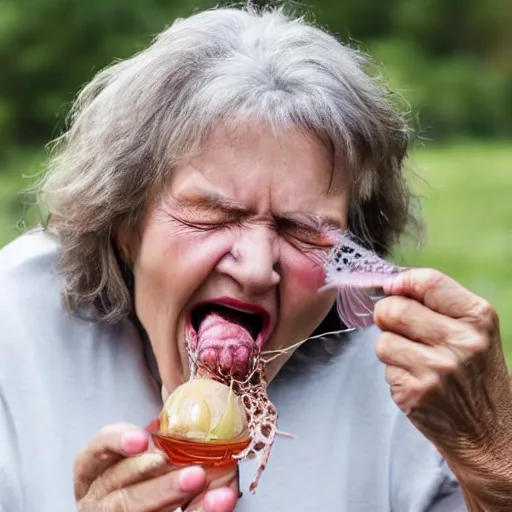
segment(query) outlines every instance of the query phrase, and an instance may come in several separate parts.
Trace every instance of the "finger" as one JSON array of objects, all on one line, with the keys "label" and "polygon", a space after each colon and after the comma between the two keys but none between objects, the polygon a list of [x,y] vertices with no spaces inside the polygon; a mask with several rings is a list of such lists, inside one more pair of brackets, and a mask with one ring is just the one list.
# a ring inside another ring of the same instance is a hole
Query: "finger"
[{"label": "finger", "polygon": [[202,508],[204,512],[230,512],[234,511],[238,498],[238,492],[231,488],[225,487],[210,491],[205,495]]},{"label": "finger", "polygon": [[203,493],[195,498],[192,502],[187,505],[186,512],[193,512],[197,510],[201,510],[202,503],[205,495],[216,489],[226,487],[233,490],[238,499],[240,494],[239,481],[239,467],[237,465],[234,471],[226,471],[226,468],[212,468],[207,471],[207,477],[209,481],[208,489]]},{"label": "finger", "polygon": [[383,286],[384,293],[391,295],[405,295],[422,303],[429,308],[442,314],[455,318],[461,318],[470,316],[478,309],[482,299],[451,278],[438,271],[432,269],[414,268],[399,273],[396,278],[387,282]]},{"label": "finger", "polygon": [[190,501],[195,496],[203,491],[207,484],[205,470],[199,467],[188,467],[137,484],[114,491],[101,502],[102,510],[114,510],[122,512],[153,512],[157,510],[175,509]]},{"label": "finger", "polygon": [[401,296],[390,296],[380,300],[375,306],[374,319],[377,326],[383,331],[391,331],[418,342],[434,346],[448,343],[463,348],[470,337],[477,334],[472,327],[459,321],[434,311],[414,300]]},{"label": "finger", "polygon": [[407,370],[401,367],[390,365],[386,365],[385,377],[386,383],[391,386],[394,385],[405,385],[411,376]]},{"label": "finger", "polygon": [[88,492],[88,496],[98,500],[118,489],[138,483],[177,469],[169,465],[167,457],[161,453],[143,453],[143,454],[125,459],[106,469],[91,485]]},{"label": "finger", "polygon": [[391,365],[386,366],[386,381],[389,385],[392,398],[398,406],[405,414],[409,414],[414,407],[421,402],[426,392],[430,389],[432,384],[428,383],[428,387],[419,379],[415,377],[404,368]]},{"label": "finger", "polygon": [[404,369],[415,378],[422,379],[433,371],[441,375],[455,372],[460,365],[460,361],[457,355],[447,346],[440,346],[434,347],[417,343],[394,333],[387,332],[383,332],[378,339],[375,350],[378,357],[381,361],[387,365]]},{"label": "finger", "polygon": [[75,489],[75,497],[77,501],[83,498],[88,491],[92,482],[110,466],[116,463],[124,457],[141,453],[147,449],[149,440],[147,432],[131,424],[122,423],[104,427],[90,444],[79,453],[75,461],[74,471]]}]

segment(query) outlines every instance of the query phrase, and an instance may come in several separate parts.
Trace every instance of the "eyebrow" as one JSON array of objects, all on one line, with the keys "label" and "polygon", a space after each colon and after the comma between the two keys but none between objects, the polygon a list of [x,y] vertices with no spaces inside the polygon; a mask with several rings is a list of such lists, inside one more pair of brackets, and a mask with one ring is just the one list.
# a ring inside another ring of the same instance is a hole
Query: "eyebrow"
[{"label": "eyebrow", "polygon": [[[245,215],[256,214],[256,210],[248,208],[225,196],[214,192],[203,192],[199,195],[195,197],[181,198],[176,199],[177,204],[184,207],[213,208],[241,216]],[[286,212],[284,211],[272,216],[276,219],[284,220],[306,228],[321,229],[326,228],[343,229],[339,220],[335,217],[328,215],[321,215],[304,212]]]},{"label": "eyebrow", "polygon": [[303,226],[318,229],[329,228],[342,229],[339,219],[332,216],[313,214],[302,212],[284,212],[276,217]]},{"label": "eyebrow", "polygon": [[207,192],[195,197],[190,197],[184,198],[182,197],[175,199],[179,206],[203,208],[212,208],[221,209],[228,212],[240,214],[240,215],[253,213],[251,210],[228,198],[219,194],[212,192]]}]

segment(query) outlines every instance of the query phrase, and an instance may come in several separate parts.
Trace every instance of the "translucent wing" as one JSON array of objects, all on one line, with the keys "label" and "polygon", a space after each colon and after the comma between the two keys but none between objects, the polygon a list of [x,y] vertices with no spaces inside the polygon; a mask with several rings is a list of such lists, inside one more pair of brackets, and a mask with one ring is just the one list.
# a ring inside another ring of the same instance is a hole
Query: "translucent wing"
[{"label": "translucent wing", "polygon": [[367,249],[352,236],[346,232],[339,231],[332,235],[335,239],[333,248],[326,257],[324,263],[326,275],[326,284],[322,289],[337,288],[337,311],[344,324],[348,327],[361,328],[370,325],[373,321],[373,311],[375,302],[383,296],[382,288],[385,282],[391,279],[403,269],[383,259],[373,252]]}]

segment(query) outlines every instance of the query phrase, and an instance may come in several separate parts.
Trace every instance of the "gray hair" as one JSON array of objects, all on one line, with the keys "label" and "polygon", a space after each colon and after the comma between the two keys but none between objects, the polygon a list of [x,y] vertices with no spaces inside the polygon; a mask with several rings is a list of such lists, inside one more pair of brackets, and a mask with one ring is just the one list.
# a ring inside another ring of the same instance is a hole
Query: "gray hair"
[{"label": "gray hair", "polygon": [[259,10],[249,6],[241,9],[223,8],[208,10],[177,21],[156,37],[148,48],[129,59],[115,63],[99,73],[80,92],[71,110],[69,129],[56,141],[49,168],[41,183],[41,197],[49,214],[48,230],[57,236],[61,245],[60,267],[66,282],[64,296],[68,308],[76,313],[82,306],[95,305],[100,320],[115,322],[132,312],[132,300],[116,249],[115,238],[119,229],[136,230],[147,204],[179,161],[199,151],[210,130],[223,121],[236,122],[254,118],[264,121],[274,129],[290,126],[299,127],[316,136],[331,149],[334,162],[341,162],[350,170],[354,185],[349,218],[349,229],[382,255],[387,254],[404,230],[410,216],[409,195],[403,174],[403,162],[408,146],[408,130],[402,115],[398,112],[386,87],[366,71],[369,61],[363,53],[342,44],[322,29],[276,8]]}]

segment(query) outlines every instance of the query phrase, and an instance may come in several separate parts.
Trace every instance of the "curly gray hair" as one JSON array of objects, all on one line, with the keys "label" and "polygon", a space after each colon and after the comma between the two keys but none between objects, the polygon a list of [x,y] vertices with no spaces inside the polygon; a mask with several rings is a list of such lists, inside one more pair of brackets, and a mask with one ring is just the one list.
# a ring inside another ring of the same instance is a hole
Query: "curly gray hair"
[{"label": "curly gray hair", "polygon": [[49,214],[47,229],[58,237],[61,245],[60,267],[66,282],[64,294],[67,307],[74,312],[87,305],[95,305],[100,320],[116,322],[132,311],[132,301],[116,251],[115,235],[120,228],[136,230],[150,198],[162,185],[177,162],[199,151],[210,130],[222,121],[242,121],[252,117],[265,121],[274,129],[295,125],[316,136],[329,147],[335,162],[341,162],[350,170],[354,185],[349,218],[349,229],[381,254],[387,254],[405,229],[411,214],[409,194],[403,172],[403,163],[409,143],[408,130],[403,117],[393,103],[391,94],[381,82],[366,71],[369,61],[363,53],[342,44],[325,31],[278,8],[258,10],[249,6],[242,8],[216,8],[178,20],[158,36],[147,49],[102,71],[80,92],[71,110],[69,130],[56,140],[49,168],[40,185],[41,198]]}]

